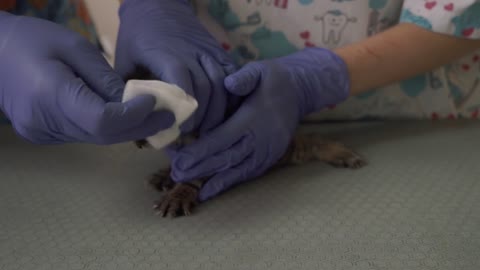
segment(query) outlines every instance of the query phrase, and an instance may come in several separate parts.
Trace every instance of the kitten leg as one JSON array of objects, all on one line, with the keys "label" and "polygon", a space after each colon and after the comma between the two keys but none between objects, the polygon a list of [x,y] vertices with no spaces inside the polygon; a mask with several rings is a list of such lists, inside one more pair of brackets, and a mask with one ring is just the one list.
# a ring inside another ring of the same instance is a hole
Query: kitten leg
[{"label": "kitten leg", "polygon": [[145,148],[149,148],[149,142],[148,144],[147,140],[143,139],[142,140],[138,140],[134,142],[135,146],[140,149]]},{"label": "kitten leg", "polygon": [[367,163],[363,158],[351,149],[338,142],[326,140],[318,136],[310,135],[297,134],[292,141],[286,153],[279,163],[283,165],[301,165],[311,161],[323,161],[336,167],[355,168],[360,168],[366,165]]},{"label": "kitten leg", "polygon": [[171,170],[170,166],[169,168],[159,170],[150,177],[147,181],[147,186],[151,187],[156,190],[161,192],[165,192],[171,190],[175,185],[176,184],[170,176]]}]

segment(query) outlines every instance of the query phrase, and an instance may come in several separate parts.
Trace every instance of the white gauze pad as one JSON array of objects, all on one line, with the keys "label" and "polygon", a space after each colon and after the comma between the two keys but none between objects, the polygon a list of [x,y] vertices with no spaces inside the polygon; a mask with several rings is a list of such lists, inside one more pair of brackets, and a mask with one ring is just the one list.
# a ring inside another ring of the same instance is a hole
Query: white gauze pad
[{"label": "white gauze pad", "polygon": [[156,99],[155,110],[165,109],[171,111],[175,116],[176,121],[169,129],[163,130],[153,136],[146,138],[147,142],[155,149],[160,149],[175,141],[181,133],[179,128],[182,123],[187,120],[198,107],[197,101],[178,86],[160,81],[152,80],[129,80],[126,85],[123,97],[123,102],[127,101],[139,95],[146,94],[153,95]]}]

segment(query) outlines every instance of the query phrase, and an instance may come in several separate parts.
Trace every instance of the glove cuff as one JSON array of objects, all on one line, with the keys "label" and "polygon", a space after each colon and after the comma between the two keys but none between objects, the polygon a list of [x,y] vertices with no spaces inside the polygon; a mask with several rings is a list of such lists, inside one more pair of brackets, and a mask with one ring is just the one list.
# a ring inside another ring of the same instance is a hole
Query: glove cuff
[{"label": "glove cuff", "polygon": [[302,105],[301,112],[304,116],[321,110],[326,107],[336,105],[344,101],[349,97],[350,91],[350,78],[347,65],[343,59],[331,50],[320,48],[306,48],[291,56],[298,63],[297,67],[299,67],[295,73],[301,90],[301,94]]},{"label": "glove cuff", "polygon": [[121,4],[119,9],[118,12],[120,19],[126,11],[127,10],[131,8],[136,8],[141,5],[150,5],[163,4],[167,6],[172,6],[170,5],[175,4],[174,1],[179,2],[177,3],[183,4],[187,6],[192,6],[191,0],[124,0]]}]

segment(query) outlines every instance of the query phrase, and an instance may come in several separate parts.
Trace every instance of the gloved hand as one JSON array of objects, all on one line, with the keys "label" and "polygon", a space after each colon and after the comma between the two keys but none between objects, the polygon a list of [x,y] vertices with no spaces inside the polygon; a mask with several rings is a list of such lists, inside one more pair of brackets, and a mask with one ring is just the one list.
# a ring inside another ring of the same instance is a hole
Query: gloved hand
[{"label": "gloved hand", "polygon": [[125,0],[120,9],[120,30],[117,45],[115,69],[126,79],[134,77],[137,73],[145,73],[153,75],[156,79],[175,84],[197,99],[199,106],[195,113],[185,122],[181,126],[182,133],[188,133],[194,131],[206,132],[221,123],[224,119],[227,106],[227,94],[223,83],[226,76],[235,71],[234,63],[216,40],[207,31],[197,18],[188,0]]},{"label": "gloved hand", "polygon": [[243,103],[230,119],[210,133],[203,136],[197,141],[178,150],[172,161],[172,177],[179,182],[189,181],[201,177],[212,177],[200,191],[200,200],[206,200],[237,184],[260,176],[278,161],[285,153],[299,122],[305,115],[345,100],[349,94],[349,76],[346,64],[335,54],[328,50],[317,48],[310,48],[285,57],[248,64],[237,72],[227,77],[225,82],[227,90],[237,95],[248,95]]},{"label": "gloved hand", "polygon": [[55,144],[69,142],[83,142],[99,144],[110,144],[141,139],[154,134],[163,129],[170,127],[174,120],[173,114],[169,112],[152,113],[155,103],[154,96],[142,96],[125,103],[120,103],[124,84],[120,76],[114,72],[98,50],[83,37],[56,24],[35,18],[16,16],[0,11],[0,108],[10,120],[17,134],[30,142],[42,144]]}]

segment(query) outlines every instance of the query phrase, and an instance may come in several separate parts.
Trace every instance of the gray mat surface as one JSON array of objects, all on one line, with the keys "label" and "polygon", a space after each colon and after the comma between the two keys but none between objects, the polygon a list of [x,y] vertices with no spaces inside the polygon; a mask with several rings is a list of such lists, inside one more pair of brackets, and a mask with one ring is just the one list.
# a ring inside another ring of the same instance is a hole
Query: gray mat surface
[{"label": "gray mat surface", "polygon": [[0,270],[130,269],[249,269],[390,269],[480,269],[480,125],[476,123],[421,123],[330,124],[309,128],[341,140],[354,147],[369,159],[370,165],[360,170],[335,169],[326,165],[316,164],[276,171],[258,180],[241,186],[199,207],[192,217],[170,220],[154,216],[151,207],[158,195],[144,186],[144,178],[168,161],[159,153],[135,150],[130,144],[105,147],[78,145],[52,146],[33,146],[17,139],[7,127],[0,127]]}]

